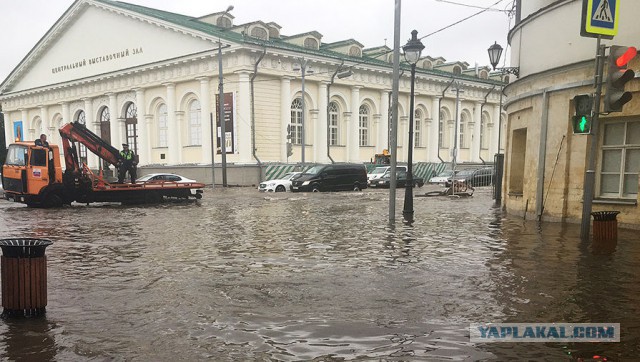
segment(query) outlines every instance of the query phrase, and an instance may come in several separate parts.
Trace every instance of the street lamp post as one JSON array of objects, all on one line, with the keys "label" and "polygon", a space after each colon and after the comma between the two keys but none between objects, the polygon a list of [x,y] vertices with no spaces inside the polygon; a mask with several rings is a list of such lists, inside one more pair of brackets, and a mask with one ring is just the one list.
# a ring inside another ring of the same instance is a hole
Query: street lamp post
[{"label": "street lamp post", "polygon": [[[494,197],[497,204],[501,204],[502,184],[504,161],[504,156],[501,152],[501,138],[502,126],[501,122],[502,116],[502,107],[504,86],[501,84],[498,119],[498,148],[494,160],[496,176],[495,185]],[[519,76],[519,67],[508,67],[496,68],[501,56],[503,48],[496,42],[488,48],[488,54],[493,70],[499,69],[501,76],[501,82],[503,81],[502,76],[505,74],[513,74]]]},{"label": "street lamp post", "polygon": [[[302,57],[300,60],[301,82],[301,105],[302,109],[301,120],[301,162],[304,168],[305,160],[305,76],[307,72],[307,68],[308,60]],[[308,69],[309,73],[313,73],[314,72]],[[293,68],[297,71],[298,69]]]},{"label": "street lamp post", "polygon": [[[224,105],[223,67],[222,54],[222,44],[220,38],[218,40],[218,70],[219,92],[218,107],[219,105],[218,113],[218,117],[220,124],[220,141],[221,155],[222,177],[222,183],[223,187],[227,187],[227,172],[226,155],[227,151],[226,144],[226,128],[225,130],[226,123]],[[220,17],[223,17],[234,8],[233,5],[229,5]]]},{"label": "street lamp post", "polygon": [[[417,30],[411,31],[412,37],[403,48],[405,58],[411,67],[410,103],[409,116],[409,137],[407,165],[407,178],[405,188],[405,198],[404,202],[403,215],[406,221],[413,221],[413,216],[414,212],[413,205],[413,186],[412,163],[414,136],[414,96],[415,72],[416,64],[420,57],[422,51],[425,47],[417,37]],[[393,177],[397,177],[397,175],[393,175]]]}]

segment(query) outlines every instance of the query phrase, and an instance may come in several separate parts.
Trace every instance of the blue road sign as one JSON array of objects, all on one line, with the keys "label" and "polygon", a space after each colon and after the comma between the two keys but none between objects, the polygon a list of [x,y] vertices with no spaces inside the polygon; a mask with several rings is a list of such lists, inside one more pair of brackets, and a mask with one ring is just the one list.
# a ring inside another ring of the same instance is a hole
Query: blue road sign
[{"label": "blue road sign", "polygon": [[586,36],[602,36],[610,38],[616,35],[618,30],[619,8],[620,0],[583,0],[583,20],[582,24],[581,35]]}]

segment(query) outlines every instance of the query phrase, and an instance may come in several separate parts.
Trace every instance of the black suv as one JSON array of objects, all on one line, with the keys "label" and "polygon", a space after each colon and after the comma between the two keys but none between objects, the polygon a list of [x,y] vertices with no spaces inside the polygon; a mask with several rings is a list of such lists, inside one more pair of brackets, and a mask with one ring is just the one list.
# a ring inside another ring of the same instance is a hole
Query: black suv
[{"label": "black suv", "polygon": [[291,191],[296,192],[303,192],[338,191],[353,190],[358,191],[367,188],[367,172],[364,164],[338,164],[318,165],[314,166],[295,177],[292,181]]}]

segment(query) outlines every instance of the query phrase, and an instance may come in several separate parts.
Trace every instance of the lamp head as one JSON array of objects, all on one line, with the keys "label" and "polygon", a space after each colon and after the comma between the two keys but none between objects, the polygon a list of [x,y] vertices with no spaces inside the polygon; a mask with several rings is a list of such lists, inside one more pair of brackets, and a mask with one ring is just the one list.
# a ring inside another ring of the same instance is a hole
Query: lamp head
[{"label": "lamp head", "polygon": [[489,59],[491,64],[493,68],[493,70],[495,70],[497,65],[499,62],[503,49],[497,42],[493,42],[495,43],[489,47],[488,50]]},{"label": "lamp head", "polygon": [[404,54],[406,61],[412,65],[415,65],[419,59],[422,51],[425,47],[422,43],[417,37],[417,30],[414,30],[411,32],[412,36],[411,38],[403,48]]}]

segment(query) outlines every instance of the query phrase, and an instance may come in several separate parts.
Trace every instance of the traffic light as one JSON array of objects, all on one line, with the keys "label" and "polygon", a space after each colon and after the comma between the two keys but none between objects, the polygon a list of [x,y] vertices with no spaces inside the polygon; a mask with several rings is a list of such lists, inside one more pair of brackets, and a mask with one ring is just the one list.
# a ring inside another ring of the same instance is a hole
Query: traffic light
[{"label": "traffic light", "polygon": [[604,97],[604,112],[621,112],[623,105],[632,100],[632,93],[624,90],[626,83],[635,77],[635,72],[631,69],[627,69],[628,63],[636,56],[637,52],[635,47],[616,46],[612,44],[608,60],[608,72],[606,80],[606,89]]},{"label": "traffic light", "polygon": [[287,157],[292,156],[293,154],[292,145],[293,144],[289,142],[289,143],[285,144],[287,145]]},{"label": "traffic light", "polygon": [[593,97],[590,95],[578,95],[573,98],[575,109],[575,114],[572,119],[573,133],[576,134],[590,134],[591,131],[592,115]]}]

